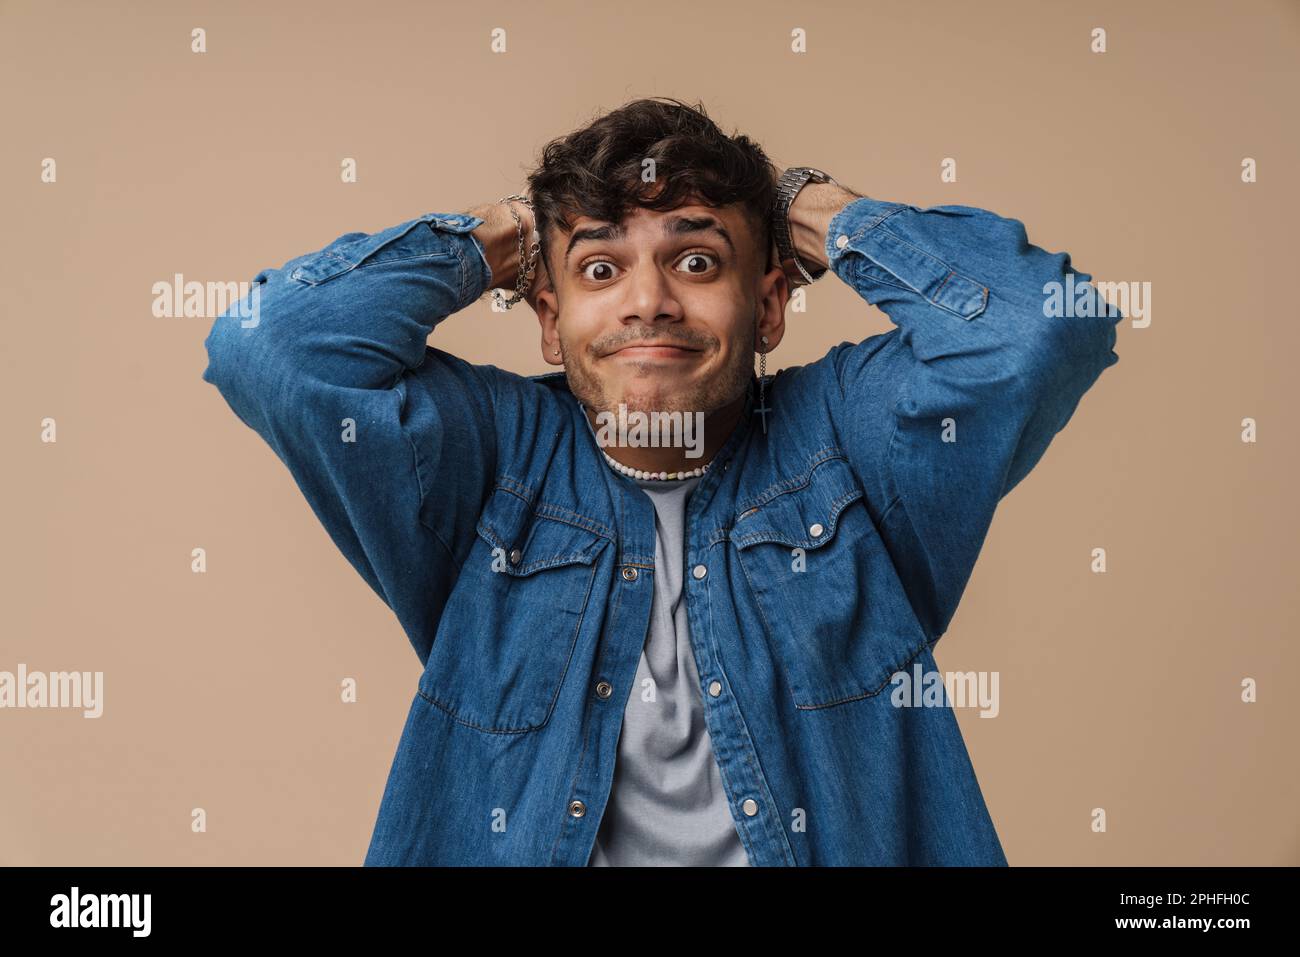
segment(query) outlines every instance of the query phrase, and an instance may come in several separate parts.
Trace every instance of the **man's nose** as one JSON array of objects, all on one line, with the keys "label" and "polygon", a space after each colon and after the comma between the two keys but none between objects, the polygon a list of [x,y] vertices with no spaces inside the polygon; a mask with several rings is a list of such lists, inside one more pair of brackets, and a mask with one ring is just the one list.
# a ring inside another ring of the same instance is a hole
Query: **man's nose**
[{"label": "man's nose", "polygon": [[625,322],[638,319],[645,322],[673,321],[681,319],[683,312],[670,280],[655,263],[638,265],[625,283],[626,297],[623,304],[623,318]]}]

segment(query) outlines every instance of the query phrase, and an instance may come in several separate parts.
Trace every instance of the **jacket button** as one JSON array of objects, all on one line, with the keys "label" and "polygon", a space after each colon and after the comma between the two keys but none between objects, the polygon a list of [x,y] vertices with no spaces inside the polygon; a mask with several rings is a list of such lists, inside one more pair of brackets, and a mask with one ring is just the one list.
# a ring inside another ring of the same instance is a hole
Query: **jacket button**
[{"label": "jacket button", "polygon": [[636,580],[638,576],[638,572],[636,568],[632,566],[625,566],[622,571],[622,576],[625,580],[630,582]]},{"label": "jacket button", "polygon": [[809,535],[815,538],[819,536],[823,533],[824,529],[823,525],[819,523],[814,523],[809,529]]},{"label": "jacket button", "polygon": [[508,559],[511,565],[518,565],[522,557],[522,553],[520,549],[514,547],[509,554]]},{"label": "jacket button", "polygon": [[569,812],[574,818],[584,817],[586,810],[585,804],[579,800],[573,800],[569,806]]},{"label": "jacket button", "polygon": [[849,242],[847,235],[842,234],[837,237],[835,244],[837,248],[844,248]]},{"label": "jacket button", "polygon": [[758,808],[757,803],[752,799],[746,799],[742,805],[742,809],[745,814],[752,817],[757,814]]},{"label": "jacket button", "polygon": [[694,578],[698,580],[704,578],[707,573],[706,565],[700,564],[695,566],[692,572]]},{"label": "jacket button", "polygon": [[720,682],[716,680],[713,680],[708,687],[709,692],[711,696],[716,697],[720,695],[722,686]]},{"label": "jacket button", "polygon": [[599,698],[604,699],[608,699],[612,692],[612,685],[607,681],[601,680],[596,687],[596,693]]}]

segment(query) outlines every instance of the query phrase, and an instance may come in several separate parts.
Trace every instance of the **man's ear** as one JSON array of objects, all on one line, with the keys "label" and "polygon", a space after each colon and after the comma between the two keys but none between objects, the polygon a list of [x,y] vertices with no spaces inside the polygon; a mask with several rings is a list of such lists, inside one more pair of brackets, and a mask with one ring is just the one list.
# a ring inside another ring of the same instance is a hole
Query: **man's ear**
[{"label": "man's ear", "polygon": [[756,351],[761,344],[761,337],[765,336],[769,339],[765,349],[769,352],[777,347],[784,335],[785,323],[785,309],[789,299],[790,292],[787,278],[779,265],[773,265],[760,279],[756,321],[757,325],[755,344]]},{"label": "man's ear", "polygon": [[551,275],[545,259],[544,249],[537,262],[533,285],[525,295],[526,300],[536,313],[541,329],[541,348],[544,360],[550,365],[563,365],[558,334],[558,320],[559,314],[558,297],[551,282]]},{"label": "man's ear", "polygon": [[560,354],[560,345],[558,333],[558,303],[554,290],[549,288],[539,293],[532,304],[537,315],[541,334],[540,342],[543,358],[549,364],[563,366],[563,360]]}]

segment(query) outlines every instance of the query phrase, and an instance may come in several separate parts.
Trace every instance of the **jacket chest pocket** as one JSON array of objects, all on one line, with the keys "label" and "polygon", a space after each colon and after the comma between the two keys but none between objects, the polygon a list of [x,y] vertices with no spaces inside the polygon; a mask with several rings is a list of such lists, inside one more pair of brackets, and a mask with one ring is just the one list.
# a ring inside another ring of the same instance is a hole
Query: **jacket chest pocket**
[{"label": "jacket chest pocket", "polygon": [[484,731],[507,733],[535,731],[549,720],[570,662],[594,583],[597,556],[610,540],[596,532],[560,517],[561,511],[542,507],[536,511],[516,495],[497,488],[480,517],[474,543],[443,614],[418,688],[423,696],[461,722]]},{"label": "jacket chest pocket", "polygon": [[815,465],[804,484],[742,508],[730,535],[740,563],[759,608],[775,658],[781,663],[796,707],[803,709],[821,708],[870,697],[889,689],[892,675],[903,668],[929,641],[916,619],[870,515],[862,487],[843,457],[832,457]]}]

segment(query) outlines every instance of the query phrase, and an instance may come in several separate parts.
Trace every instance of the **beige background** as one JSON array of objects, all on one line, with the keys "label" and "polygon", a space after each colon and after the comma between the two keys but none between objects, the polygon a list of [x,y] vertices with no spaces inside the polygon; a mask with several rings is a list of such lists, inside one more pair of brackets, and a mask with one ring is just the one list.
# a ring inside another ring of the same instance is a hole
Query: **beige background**
[{"label": "beige background", "polygon": [[[0,339],[4,473],[0,669],[105,671],[105,713],[0,710],[0,862],[7,864],[360,864],[420,665],[394,618],[336,550],[276,457],[201,378],[210,319],[152,317],[155,281],[241,281],[351,230],[373,231],[431,211],[458,211],[516,190],[542,143],[637,95],[701,99],[724,128],[754,135],[779,165],[816,164],[877,199],[977,205],[1026,222],[1031,240],[1104,280],[1152,282],[1151,327],[1120,329],[1119,355],[1027,480],[1003,504],[956,619],[937,649],[941,669],[999,671],[1001,715],[957,714],[1011,864],[1300,864],[1297,673],[1295,360],[1300,330],[1295,299],[1300,5],[1256,3],[524,3],[0,3],[3,335]],[[775,365],[810,362],[836,342],[889,329],[887,320],[834,277],[812,288],[808,314],[792,316]],[[524,307],[499,316],[481,301],[436,331],[441,348],[526,373],[542,372],[535,317]],[[358,679],[359,703],[339,703],[340,680]],[[508,54],[488,51],[492,27],[507,28]],[[1089,52],[1092,27],[1107,28],[1109,53]],[[807,29],[808,53],[789,53],[791,28]],[[358,159],[359,183],[340,183],[342,158]],[[1239,702],[1242,678],[1258,680],[1259,703]],[[1107,548],[1109,573],[1090,572],[1090,550]],[[959,182],[939,182],[939,162],[957,158]],[[1259,161],[1259,183],[1239,181],[1244,156]],[[58,160],[58,184],[40,183],[42,158]],[[190,53],[191,28],[206,28],[208,53]],[[1245,416],[1259,421],[1257,445],[1238,438]],[[208,573],[190,572],[193,547],[207,548]],[[39,442],[45,416],[58,420],[57,444]],[[208,832],[190,833],[193,807],[207,809]],[[1091,833],[1092,808],[1107,809],[1108,832]]]}]

